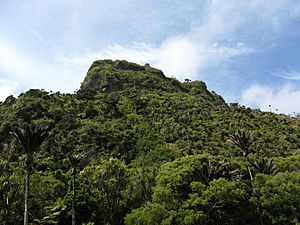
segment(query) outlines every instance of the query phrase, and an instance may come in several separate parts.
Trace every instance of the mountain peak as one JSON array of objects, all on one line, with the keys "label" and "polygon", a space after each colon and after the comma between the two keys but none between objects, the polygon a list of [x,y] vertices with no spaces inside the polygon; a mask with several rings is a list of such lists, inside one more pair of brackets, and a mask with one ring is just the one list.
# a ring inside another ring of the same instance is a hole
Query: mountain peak
[{"label": "mountain peak", "polygon": [[204,82],[200,81],[187,81],[182,83],[174,78],[167,78],[161,70],[151,67],[148,63],[143,66],[141,65],[123,60],[114,60],[116,61],[105,59],[107,60],[99,60],[92,63],[82,84],[78,94],[89,98],[93,96],[98,92],[118,92],[131,89],[144,89],[154,91],[174,93],[175,92],[180,92],[193,94],[212,101],[218,101],[225,102],[222,98],[214,93],[209,92]]},{"label": "mountain peak", "polygon": [[89,69],[80,89],[83,90],[90,90],[99,91],[114,92],[123,90],[127,88],[137,88],[156,89],[166,91],[183,91],[184,88],[180,85],[180,82],[172,78],[167,78],[161,70],[151,67],[149,64],[141,65],[123,60],[99,60],[94,62]]}]

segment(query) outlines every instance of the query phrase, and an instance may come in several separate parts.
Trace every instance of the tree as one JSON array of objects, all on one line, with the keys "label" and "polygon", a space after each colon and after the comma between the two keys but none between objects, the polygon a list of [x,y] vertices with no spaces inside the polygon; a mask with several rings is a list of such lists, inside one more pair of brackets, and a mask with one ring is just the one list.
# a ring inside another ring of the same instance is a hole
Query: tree
[{"label": "tree", "polygon": [[255,178],[253,188],[253,196],[251,200],[257,207],[257,213],[259,214],[260,220],[261,225],[266,224],[270,224],[279,225],[283,224],[288,225],[295,225],[299,224],[300,220],[300,174],[299,170],[294,172],[289,172],[279,173],[275,175],[258,174]]},{"label": "tree", "polygon": [[250,132],[246,130],[238,130],[237,132],[229,137],[229,140],[237,147],[241,150],[243,156],[246,157],[248,156],[251,151],[252,139]]},{"label": "tree", "polygon": [[233,168],[231,164],[225,160],[221,160],[218,158],[215,159],[211,158],[204,158],[202,161],[198,162],[198,164],[196,168],[193,173],[194,178],[199,181],[207,185],[214,179],[217,179],[222,177],[227,179],[230,180],[240,177],[239,170],[234,168]]},{"label": "tree", "polygon": [[[72,179],[71,184],[72,194],[71,213],[71,217],[72,225],[76,225],[76,179],[78,170],[80,167],[87,152],[84,152],[83,148],[81,147],[80,140],[79,136],[80,136],[77,130],[64,130],[56,134],[56,135],[52,144],[55,149],[55,154],[60,156],[58,157],[62,159],[63,159],[67,158],[69,162],[72,172]],[[78,125],[79,127],[79,123],[75,120],[69,120],[69,121],[74,123],[78,123],[76,126]]]},{"label": "tree", "polygon": [[[195,223],[188,223],[191,224],[205,224],[209,225],[222,224],[238,225],[243,224],[247,224],[252,225],[257,224],[252,212],[251,207],[248,201],[249,197],[249,193],[247,191],[247,186],[242,182],[236,180],[230,181],[223,178],[218,178],[220,179],[215,179],[209,182],[208,186],[204,186],[198,182],[191,182],[192,192],[189,197],[184,206],[194,212],[201,211],[203,212],[203,216],[200,221],[196,220]],[[188,218],[192,218],[191,216]]]},{"label": "tree", "polygon": [[274,163],[273,159],[269,159],[262,157],[255,160],[250,162],[250,163],[255,174],[260,173],[269,174],[273,174],[277,172],[278,172],[278,170]]},{"label": "tree", "polygon": [[101,160],[100,165],[96,165],[88,166],[80,173],[81,179],[88,187],[93,189],[94,194],[96,195],[97,203],[99,206],[96,218],[94,218],[96,224],[107,224],[116,225],[121,224],[124,216],[127,203],[126,201],[130,196],[126,196],[126,191],[128,183],[127,167],[124,162],[115,158],[111,158],[107,160]]},{"label": "tree", "polygon": [[75,206],[76,208],[76,178],[77,168],[79,164],[81,159],[82,159],[82,155],[80,154],[71,154],[71,152],[68,156],[68,158],[72,168],[72,225],[75,225],[76,223]]},{"label": "tree", "polygon": [[[229,137],[229,140],[237,147],[241,150],[243,156],[247,161],[248,159],[248,155],[250,154],[251,150],[251,146],[253,143],[252,137],[249,131],[245,130],[238,130],[237,132]],[[252,172],[251,171],[249,166],[247,166],[247,169],[251,180],[253,180]]]},{"label": "tree", "polygon": [[40,146],[49,134],[50,126],[42,124],[30,123],[22,123],[18,124],[14,124],[10,133],[20,145],[22,150],[25,154],[24,171],[25,169],[25,184],[24,207],[24,225],[29,225],[29,207],[28,202],[30,190],[30,181],[31,165],[32,167],[34,153],[38,150]]},{"label": "tree", "polygon": [[184,225],[206,224],[204,225],[223,224],[237,225],[242,224],[257,224],[251,220],[254,210],[249,210],[251,206],[248,202],[249,197],[247,187],[247,185],[239,180],[227,180],[232,178],[228,175],[226,163],[222,162],[218,163],[218,158],[204,154],[183,157],[175,160],[169,163],[165,163],[156,178],[156,185],[153,190],[152,200],[143,205],[139,208],[132,210],[132,212],[126,216],[125,221],[127,225],[135,224],[144,225],[153,224]]},{"label": "tree", "polygon": [[24,192],[22,192],[23,186],[21,181],[20,183],[20,177],[21,173],[20,166],[14,167],[13,159],[15,155],[15,152],[13,146],[9,144],[4,144],[0,150],[0,210],[0,217],[4,224],[5,225],[16,224],[20,224],[22,212],[23,209],[21,205],[19,200]]}]

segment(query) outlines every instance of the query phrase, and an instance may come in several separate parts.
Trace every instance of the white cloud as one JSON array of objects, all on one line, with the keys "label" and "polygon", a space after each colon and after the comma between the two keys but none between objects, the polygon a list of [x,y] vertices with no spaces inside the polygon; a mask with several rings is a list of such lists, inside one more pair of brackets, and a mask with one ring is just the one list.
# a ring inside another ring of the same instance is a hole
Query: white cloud
[{"label": "white cloud", "polygon": [[107,58],[112,59],[123,59],[141,64],[148,63],[155,67],[162,69],[167,76],[174,76],[181,80],[187,78],[196,79],[199,74],[199,72],[207,66],[216,66],[222,62],[226,62],[237,56],[250,54],[254,50],[241,44],[240,42],[233,46],[229,47],[219,45],[212,43],[209,47],[192,39],[188,36],[178,36],[176,37],[172,37],[164,41],[160,46],[156,47],[143,43],[137,43],[127,46],[116,45],[110,46],[103,50],[98,52],[88,51],[83,52],[77,56],[68,56],[62,55],[58,58],[64,62],[73,64],[75,63],[87,66],[94,60]]},{"label": "white cloud", "polygon": [[30,57],[28,57],[21,52],[21,51],[16,49],[12,44],[6,41],[4,41],[0,39],[0,70],[3,70],[2,71],[10,74],[14,74],[17,78],[21,79],[25,78],[29,76],[34,79],[36,77],[32,77],[35,73],[31,73],[34,68],[33,69],[32,64],[30,61]]},{"label": "white cloud", "polygon": [[19,90],[25,90],[31,88],[35,88],[58,91],[65,92],[73,92],[78,88],[84,76],[84,74],[87,69],[87,64],[84,69],[81,65],[77,65],[63,62],[58,60],[49,62],[44,62],[41,60],[33,58],[28,52],[24,53],[21,49],[17,49],[10,43],[0,39],[0,70],[3,74],[0,78],[3,86],[1,86],[3,95],[10,93],[13,88],[16,89],[16,84],[10,80],[14,80],[23,86],[18,85]]},{"label": "white cloud", "polygon": [[[102,49],[82,52],[77,52],[77,56],[62,56],[65,60],[70,61],[76,60],[87,65],[97,59],[107,58],[118,59],[123,59],[143,64],[147,62],[153,66],[161,68],[168,76],[174,76],[181,80],[185,78],[197,79],[201,78],[203,71],[207,71],[208,68],[218,68],[222,71],[235,57],[244,56],[261,50],[267,43],[259,43],[261,47],[253,47],[253,44],[249,44],[247,38],[248,36],[259,42],[263,40],[258,33],[267,33],[272,36],[274,32],[279,32],[280,30],[291,17],[297,17],[300,11],[295,9],[300,7],[300,3],[293,1],[289,1],[279,0],[275,2],[271,0],[262,1],[256,0],[249,2],[233,0],[223,1],[217,0],[206,1],[202,12],[203,16],[201,21],[193,21],[193,25],[192,29],[185,33],[167,38],[161,44],[153,46],[154,45],[143,43],[136,43],[124,45],[112,45]],[[242,35],[239,33],[247,33],[246,37]],[[268,37],[264,40],[268,43]]]},{"label": "white cloud", "polygon": [[15,94],[16,89],[18,85],[17,82],[15,82],[11,80],[1,79],[0,82],[0,101],[4,101],[9,95],[11,95]]},{"label": "white cloud", "polygon": [[242,103],[246,105],[260,109],[266,111],[270,110],[269,106],[270,104],[272,109],[274,112],[277,108],[279,112],[289,114],[293,114],[294,112],[299,113],[300,111],[300,106],[299,102],[300,96],[300,90],[295,87],[292,83],[288,83],[283,85],[276,89],[269,87],[256,84],[251,86],[245,90],[242,94]]},{"label": "white cloud", "polygon": [[[251,1],[229,0],[225,2],[221,0],[205,0],[203,4],[189,3],[177,1],[171,6],[159,9],[161,3],[153,5],[145,1],[130,0],[126,2],[114,1],[108,2],[90,1],[90,4],[81,3],[76,1],[59,4],[55,1],[49,1],[33,4],[25,3],[18,7],[12,8],[22,16],[9,16],[7,21],[3,20],[3,24],[13,21],[12,28],[16,23],[24,33],[24,26],[27,36],[20,31],[20,35],[11,35],[19,32],[3,32],[11,42],[0,40],[0,70],[12,75],[14,80],[27,87],[41,88],[73,92],[78,87],[92,61],[105,58],[124,59],[142,64],[147,63],[160,68],[169,76],[175,76],[179,79],[189,78],[198,79],[211,68],[217,68],[222,72],[237,57],[244,56],[256,52],[265,46],[273,32],[279,32],[291,18],[297,18],[300,14],[300,2],[289,0],[255,0]],[[177,17],[184,18],[184,29],[179,32],[169,32],[168,27],[177,23]],[[159,33],[173,34],[169,37],[161,36],[154,37],[164,37],[158,41],[150,38],[145,41],[145,33],[150,36]],[[123,33],[125,38],[137,37],[138,43],[129,43],[121,38],[115,38]],[[119,40],[121,44],[102,45],[103,37],[114,41]],[[10,31],[8,26],[4,31]],[[261,33],[271,34],[262,36]],[[41,48],[32,48],[36,45]]]},{"label": "white cloud", "polygon": [[220,67],[220,69],[234,58],[240,56],[252,53],[256,51],[241,40],[233,40],[234,33],[244,24],[246,23],[243,12],[247,10],[247,4],[239,4],[235,1],[230,1],[225,4],[221,1],[208,1],[203,12],[205,18],[200,25],[198,21],[191,30],[183,34],[169,37],[160,44],[155,46],[145,43],[136,43],[124,45],[117,44],[106,47],[100,50],[94,50],[77,52],[77,55],[62,54],[58,57],[61,61],[72,63],[76,62],[82,65],[88,66],[92,61],[105,58],[118,59],[123,59],[143,64],[148,63],[163,70],[167,76],[174,76],[181,80],[186,78],[197,79],[202,76],[202,71],[210,67]]},{"label": "white cloud", "polygon": [[300,80],[300,72],[291,70],[289,71],[282,71],[278,73],[271,73],[274,75],[285,79],[292,80]]}]

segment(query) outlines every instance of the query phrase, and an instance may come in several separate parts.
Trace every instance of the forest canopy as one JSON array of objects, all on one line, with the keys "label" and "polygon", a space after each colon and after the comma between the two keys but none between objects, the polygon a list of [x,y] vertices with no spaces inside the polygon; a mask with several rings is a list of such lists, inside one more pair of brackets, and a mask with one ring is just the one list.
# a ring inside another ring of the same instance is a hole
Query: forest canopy
[{"label": "forest canopy", "polygon": [[32,89],[15,97],[10,95],[0,105],[0,218],[1,224],[8,225],[22,224],[25,219],[24,204],[27,205],[27,216],[28,224],[75,224],[107,224],[116,225],[121,224],[132,225],[179,224],[194,225],[198,224],[213,225],[223,224],[238,225],[242,224],[261,225],[295,225],[300,223],[300,118],[247,108],[236,103],[227,104],[220,95],[208,90],[204,82],[187,80],[183,82],[165,76],[162,71],[147,65],[143,66],[125,61],[99,60],[92,64],[79,90],[72,94],[53,93],[44,90]]}]

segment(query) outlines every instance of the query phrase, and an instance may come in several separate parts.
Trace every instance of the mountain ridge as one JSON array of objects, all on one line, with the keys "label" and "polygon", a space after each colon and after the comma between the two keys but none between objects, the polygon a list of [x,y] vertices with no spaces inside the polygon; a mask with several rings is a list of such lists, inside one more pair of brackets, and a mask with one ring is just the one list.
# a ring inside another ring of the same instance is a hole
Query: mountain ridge
[{"label": "mountain ridge", "polygon": [[151,67],[149,64],[141,65],[123,60],[97,60],[91,65],[84,80],[81,84],[79,91],[79,94],[89,92],[92,96],[96,91],[113,92],[118,92],[128,88],[139,89],[146,89],[155,91],[172,92],[180,92],[206,96],[212,101],[216,100],[225,103],[224,99],[219,95],[214,92],[210,92],[207,88],[206,84],[202,81],[192,81],[188,80],[182,83],[174,78],[167,78],[161,70]]},{"label": "mountain ridge", "polygon": [[[300,209],[300,166],[300,118],[250,109],[237,103],[227,104],[222,97],[208,90],[203,81],[188,81],[182,82],[164,76],[163,72],[147,65],[143,66],[125,61],[100,60],[92,64],[78,92],[71,94],[55,93],[37,89],[31,89],[15,98],[10,95],[4,102],[0,102],[0,221],[8,221],[7,225],[22,224],[24,188],[24,169],[30,162],[30,193],[29,197],[30,221],[36,224],[55,224],[62,225],[71,224],[72,205],[76,199],[76,224],[110,224],[115,225],[182,224],[186,225],[203,224],[262,225],[261,221],[267,225],[296,224]],[[36,135],[46,132],[51,129],[43,143],[37,149]],[[35,151],[27,157],[30,146],[31,139]],[[13,134],[15,131],[21,138],[19,142]],[[72,192],[71,183],[76,184],[76,191]],[[22,147],[22,142],[26,142],[26,153]],[[277,199],[268,193],[276,193]]]}]

